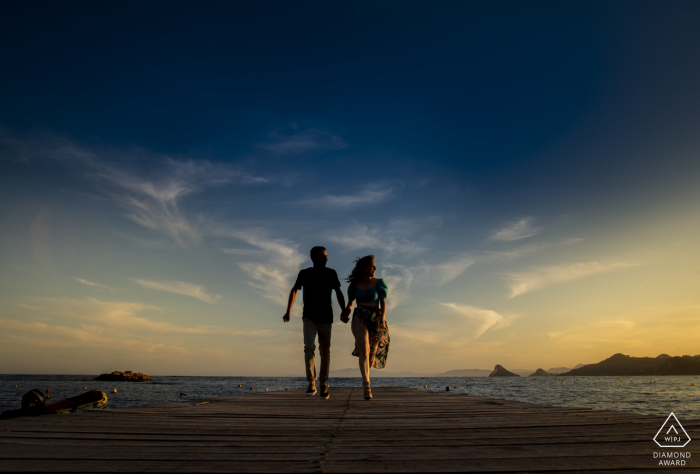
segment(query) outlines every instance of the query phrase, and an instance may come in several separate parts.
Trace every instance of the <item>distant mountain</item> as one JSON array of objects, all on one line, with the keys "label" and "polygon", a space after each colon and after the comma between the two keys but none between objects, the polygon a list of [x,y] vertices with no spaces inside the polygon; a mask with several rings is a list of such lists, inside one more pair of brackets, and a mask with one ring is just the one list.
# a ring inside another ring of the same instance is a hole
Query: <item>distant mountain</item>
[{"label": "distant mountain", "polygon": [[434,375],[434,377],[488,377],[491,371],[484,369],[461,369],[459,370],[452,370]]},{"label": "distant mountain", "polygon": [[622,376],[645,375],[700,375],[700,355],[692,356],[672,357],[666,354],[661,354],[655,358],[645,357],[634,357],[618,353],[596,364],[583,365],[561,375],[572,376]]},{"label": "distant mountain", "polygon": [[513,369],[509,371],[520,376],[528,376],[534,372],[534,370],[532,369]]},{"label": "distant mountain", "polygon": [[496,365],[494,369],[489,376],[490,377],[520,377],[520,375],[511,372],[506,369],[500,365]]},{"label": "distant mountain", "polygon": [[550,368],[547,372],[551,373],[552,374],[559,374],[568,372],[572,370],[574,370],[573,369],[565,367],[556,367],[554,368]]},{"label": "distant mountain", "polygon": [[530,377],[537,376],[553,376],[554,374],[547,372],[540,368],[538,370],[533,373],[529,375]]},{"label": "distant mountain", "polygon": [[587,364],[578,364],[573,368],[576,369],[586,366],[584,365],[589,365]]}]

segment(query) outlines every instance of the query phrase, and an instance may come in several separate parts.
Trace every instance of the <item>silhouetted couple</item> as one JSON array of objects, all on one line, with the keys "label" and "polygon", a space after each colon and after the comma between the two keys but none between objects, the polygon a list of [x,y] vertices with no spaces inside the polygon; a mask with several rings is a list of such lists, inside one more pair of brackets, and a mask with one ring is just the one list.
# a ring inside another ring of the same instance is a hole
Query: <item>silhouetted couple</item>
[{"label": "silhouetted couple", "polygon": [[318,380],[320,381],[320,396],[325,399],[329,398],[328,382],[330,367],[330,350],[333,315],[331,294],[335,291],[338,303],[342,309],[340,318],[345,324],[350,320],[349,316],[356,301],[357,305],[353,313],[351,327],[355,340],[355,350],[351,353],[359,358],[359,365],[364,387],[364,398],[369,401],[372,397],[369,376],[371,367],[381,368],[385,366],[390,341],[386,319],[386,301],[388,289],[384,281],[374,277],[376,267],[373,254],[354,260],[355,266],[351,274],[345,280],[349,283],[347,307],[336,271],[326,267],[328,256],[325,247],[313,247],[310,254],[314,266],[300,271],[295,284],[290,293],[287,310],[282,319],[287,323],[290,319],[290,313],[299,290],[303,288],[303,328],[306,375],[309,385],[305,395],[314,395],[316,391],[315,341],[317,336],[320,348],[321,364]]}]

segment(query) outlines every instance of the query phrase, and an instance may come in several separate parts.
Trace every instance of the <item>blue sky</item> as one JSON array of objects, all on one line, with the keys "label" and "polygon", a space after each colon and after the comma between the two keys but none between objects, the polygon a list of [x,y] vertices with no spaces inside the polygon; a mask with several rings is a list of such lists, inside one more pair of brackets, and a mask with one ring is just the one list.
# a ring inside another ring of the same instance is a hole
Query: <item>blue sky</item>
[{"label": "blue sky", "polygon": [[[286,298],[297,271],[309,265],[308,250],[315,245],[327,246],[330,266],[345,276],[357,256],[376,254],[379,274],[389,282],[392,351],[387,371],[437,372],[463,368],[545,368],[595,362],[618,351],[640,356],[694,353],[692,335],[698,327],[698,216],[700,39],[697,2],[629,2],[348,2],[150,3],[10,2],[0,20],[0,171],[0,355],[0,373],[93,373],[131,368],[154,374],[205,375],[291,375],[303,373],[300,308],[290,324],[281,323]],[[333,369],[355,367],[349,326],[334,327]]]}]

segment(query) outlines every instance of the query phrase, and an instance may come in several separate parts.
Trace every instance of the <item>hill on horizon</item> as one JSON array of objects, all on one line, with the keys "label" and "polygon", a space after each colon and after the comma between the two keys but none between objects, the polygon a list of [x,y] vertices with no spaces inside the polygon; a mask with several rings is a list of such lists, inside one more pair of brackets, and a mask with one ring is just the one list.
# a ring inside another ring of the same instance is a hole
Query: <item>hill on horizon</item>
[{"label": "hill on horizon", "polygon": [[573,376],[623,376],[646,375],[700,375],[700,355],[691,356],[687,355],[673,357],[667,354],[662,354],[654,358],[648,357],[634,357],[618,353],[596,364],[589,364],[560,375]]}]

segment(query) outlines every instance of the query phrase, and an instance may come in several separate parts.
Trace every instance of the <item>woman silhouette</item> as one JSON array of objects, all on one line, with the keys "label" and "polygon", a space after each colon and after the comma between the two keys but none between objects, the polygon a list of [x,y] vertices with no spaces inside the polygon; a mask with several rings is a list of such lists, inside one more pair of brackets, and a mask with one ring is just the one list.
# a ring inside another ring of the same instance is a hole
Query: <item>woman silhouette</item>
[{"label": "woman silhouette", "polygon": [[380,369],[385,367],[390,340],[386,318],[386,301],[388,290],[387,286],[383,279],[374,278],[376,267],[373,254],[354,260],[355,266],[351,274],[345,280],[349,283],[348,292],[348,304],[342,316],[342,320],[347,323],[355,301],[357,299],[357,307],[353,314],[351,327],[356,343],[352,355],[359,357],[359,365],[363,381],[364,393],[364,398],[368,400],[372,399],[369,376],[371,366]]}]

